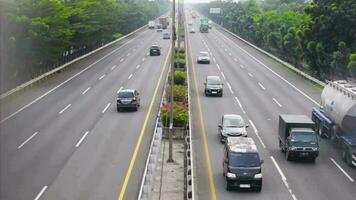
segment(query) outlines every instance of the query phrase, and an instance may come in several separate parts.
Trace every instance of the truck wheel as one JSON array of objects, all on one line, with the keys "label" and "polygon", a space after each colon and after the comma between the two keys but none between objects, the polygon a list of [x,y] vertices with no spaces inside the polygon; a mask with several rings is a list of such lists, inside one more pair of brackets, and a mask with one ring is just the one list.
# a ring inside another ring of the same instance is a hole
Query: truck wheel
[{"label": "truck wheel", "polygon": [[285,152],[281,141],[279,139],[279,145],[281,152]]}]

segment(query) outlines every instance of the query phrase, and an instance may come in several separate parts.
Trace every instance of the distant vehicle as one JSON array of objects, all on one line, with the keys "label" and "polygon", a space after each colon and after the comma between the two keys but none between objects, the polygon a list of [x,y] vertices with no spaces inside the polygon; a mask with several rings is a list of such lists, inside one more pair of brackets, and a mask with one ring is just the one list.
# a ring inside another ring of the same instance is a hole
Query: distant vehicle
[{"label": "distant vehicle", "polygon": [[279,146],[282,152],[285,152],[286,158],[287,160],[291,160],[294,157],[307,158],[313,161],[318,157],[319,153],[319,142],[316,134],[314,130],[315,124],[310,118],[304,115],[284,115],[279,115]]},{"label": "distant vehicle", "polygon": [[117,110],[119,113],[122,109],[127,108],[131,108],[137,111],[140,106],[140,100],[139,93],[134,89],[125,89],[119,91],[117,97]]},{"label": "distant vehicle", "polygon": [[193,24],[192,20],[191,22],[190,20],[188,23],[189,26],[192,26]]},{"label": "distant vehicle", "polygon": [[195,33],[195,29],[193,27],[190,31],[190,33]]},{"label": "distant vehicle", "polygon": [[163,34],[163,39],[170,39],[170,33],[166,32],[164,33]]},{"label": "distant vehicle", "polygon": [[210,19],[208,22],[208,28],[211,29],[212,27],[212,21]]},{"label": "distant vehicle", "polygon": [[161,24],[156,24],[157,33],[158,31],[159,33],[158,29],[162,30],[162,28]]},{"label": "distant vehicle", "polygon": [[246,129],[248,126],[240,115],[232,114],[226,114],[222,116],[220,124],[218,126],[220,141],[223,143],[227,141],[225,140],[229,137],[231,137],[238,136],[247,137],[247,133]]},{"label": "distant vehicle", "polygon": [[234,188],[233,187],[245,189],[254,189],[259,192],[261,191],[262,187],[262,182],[263,178],[262,171],[262,165],[264,161],[260,159],[259,153],[257,148],[252,138],[248,137],[228,137],[226,142],[224,146],[223,161],[223,176],[225,176],[225,184],[227,192],[228,191]]},{"label": "distant vehicle", "polygon": [[149,21],[148,26],[149,29],[154,29],[155,27],[155,22],[153,21]]},{"label": "distant vehicle", "polygon": [[155,44],[151,46],[149,52],[150,56],[159,55],[157,56],[161,55],[161,47]]},{"label": "distant vehicle", "polygon": [[202,63],[203,65],[203,63],[210,64],[210,58],[208,52],[201,51],[200,53],[199,51],[199,54],[197,58],[197,62],[198,64]]},{"label": "distant vehicle", "polygon": [[163,29],[167,29],[168,23],[167,17],[162,17],[160,18],[159,19],[159,24],[161,24],[162,28]]},{"label": "distant vehicle", "polygon": [[157,28],[156,32],[157,31],[158,32],[162,32],[163,30],[161,28]]},{"label": "distant vehicle", "polygon": [[349,81],[341,80],[337,81],[329,82],[324,88],[321,95],[321,108],[313,108],[312,113],[312,119],[316,124],[316,129],[320,136],[331,139],[334,144],[338,144],[342,151],[342,159],[351,167],[356,167],[356,84]]},{"label": "distant vehicle", "polygon": [[204,89],[205,96],[212,95],[214,95],[222,97],[223,95],[223,84],[219,76],[207,76],[204,85],[205,88]]}]

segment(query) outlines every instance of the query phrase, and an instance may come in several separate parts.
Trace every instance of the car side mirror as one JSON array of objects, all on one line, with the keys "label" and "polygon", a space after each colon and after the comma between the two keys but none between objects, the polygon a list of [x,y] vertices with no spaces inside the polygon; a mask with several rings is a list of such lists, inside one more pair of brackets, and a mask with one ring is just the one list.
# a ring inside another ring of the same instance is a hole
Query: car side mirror
[{"label": "car side mirror", "polygon": [[249,124],[246,124],[245,127],[248,128],[249,126]]},{"label": "car side mirror", "polygon": [[260,164],[263,164],[264,162],[264,160],[262,158],[260,161]]},{"label": "car side mirror", "polygon": [[222,128],[222,125],[220,124],[217,126],[220,128]]}]

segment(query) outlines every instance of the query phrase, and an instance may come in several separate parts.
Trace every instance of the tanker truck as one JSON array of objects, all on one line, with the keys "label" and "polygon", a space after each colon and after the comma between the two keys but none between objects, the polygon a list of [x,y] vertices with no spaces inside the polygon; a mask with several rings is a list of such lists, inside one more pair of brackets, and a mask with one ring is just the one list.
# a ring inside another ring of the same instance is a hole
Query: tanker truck
[{"label": "tanker truck", "polygon": [[342,148],[342,159],[351,167],[356,167],[356,88],[355,83],[344,80],[340,80],[338,81],[327,81],[327,84],[324,88],[321,95],[321,103],[320,108],[313,108],[312,113],[312,119],[315,123],[317,133],[322,137],[330,139],[332,143]]}]

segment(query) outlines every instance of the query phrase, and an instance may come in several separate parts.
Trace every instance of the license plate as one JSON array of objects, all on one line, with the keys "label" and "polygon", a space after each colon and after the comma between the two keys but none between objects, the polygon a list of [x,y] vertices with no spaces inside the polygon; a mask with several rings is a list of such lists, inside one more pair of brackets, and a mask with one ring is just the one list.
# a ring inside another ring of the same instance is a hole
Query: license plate
[{"label": "license plate", "polygon": [[309,154],[305,152],[304,152],[299,155],[303,156],[308,156]]},{"label": "license plate", "polygon": [[251,187],[250,184],[240,184],[240,188],[250,188]]},{"label": "license plate", "polygon": [[212,94],[217,94],[217,92],[216,91],[212,91]]}]

